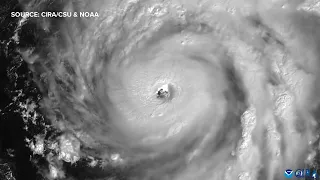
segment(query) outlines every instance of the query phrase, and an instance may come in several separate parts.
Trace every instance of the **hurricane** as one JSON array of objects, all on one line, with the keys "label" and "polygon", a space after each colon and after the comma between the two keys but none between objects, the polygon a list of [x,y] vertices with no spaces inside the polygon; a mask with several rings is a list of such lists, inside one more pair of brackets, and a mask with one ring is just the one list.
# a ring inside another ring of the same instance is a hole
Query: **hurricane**
[{"label": "hurricane", "polygon": [[[319,136],[319,48],[320,28],[318,12],[304,1],[214,0],[123,0],[25,1],[20,0],[20,4],[26,12],[55,12],[66,13],[65,17],[19,17],[37,26],[35,32],[36,46],[17,49],[32,72],[32,78],[40,91],[42,98],[40,104],[41,114],[61,134],[55,138],[59,139],[60,157],[49,163],[48,170],[38,171],[49,179],[114,180],[269,180],[282,180],[284,170],[318,166]],[[99,163],[92,164],[78,170],[74,167],[64,167],[58,161],[65,161],[76,166],[81,160],[86,158],[97,159]],[[79,17],[79,12],[87,12],[88,17]],[[61,172],[54,174],[52,170],[55,166]],[[66,140],[72,143],[63,145]]]}]

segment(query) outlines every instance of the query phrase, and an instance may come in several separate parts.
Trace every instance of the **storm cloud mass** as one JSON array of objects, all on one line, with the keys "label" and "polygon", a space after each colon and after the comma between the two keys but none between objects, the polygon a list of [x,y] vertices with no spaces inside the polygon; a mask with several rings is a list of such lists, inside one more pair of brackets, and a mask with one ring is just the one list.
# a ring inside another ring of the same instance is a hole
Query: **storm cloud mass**
[{"label": "storm cloud mass", "polygon": [[[32,47],[16,48],[33,73],[33,78],[42,94],[40,106],[43,115],[60,134],[55,138],[59,143],[59,156],[55,161],[45,156],[49,163],[47,171],[39,171],[48,179],[60,178],[69,179],[188,180],[200,179],[207,180],[254,180],[282,180],[285,168],[297,169],[307,166],[316,168],[319,148],[319,51],[320,25],[317,13],[310,2],[298,1],[264,1],[242,0],[220,1],[216,0],[190,1],[179,0],[169,1],[144,0],[130,1],[97,0],[87,1],[19,1],[25,12],[95,12],[100,17],[30,18],[24,20],[36,26],[36,45]],[[96,159],[86,165],[81,159]],[[60,174],[53,174],[52,168],[59,169]],[[65,161],[70,164],[61,165],[61,161]]]}]

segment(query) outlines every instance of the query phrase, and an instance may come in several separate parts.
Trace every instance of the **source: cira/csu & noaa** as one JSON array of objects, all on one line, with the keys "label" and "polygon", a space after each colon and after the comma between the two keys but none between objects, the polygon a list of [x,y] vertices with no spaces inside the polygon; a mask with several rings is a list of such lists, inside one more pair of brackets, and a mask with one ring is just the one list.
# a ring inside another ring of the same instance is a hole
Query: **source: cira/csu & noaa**
[{"label": "source: cira/csu & noaa", "polygon": [[97,12],[11,12],[11,17],[30,17],[34,18],[41,17],[53,18],[58,17],[58,18],[71,17],[99,17],[99,13]]}]

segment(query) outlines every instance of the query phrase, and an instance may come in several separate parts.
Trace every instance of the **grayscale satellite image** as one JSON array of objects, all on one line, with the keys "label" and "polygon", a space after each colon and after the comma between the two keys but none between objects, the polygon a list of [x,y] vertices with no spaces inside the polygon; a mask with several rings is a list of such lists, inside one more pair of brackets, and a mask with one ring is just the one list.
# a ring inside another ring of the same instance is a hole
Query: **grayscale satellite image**
[{"label": "grayscale satellite image", "polygon": [[0,8],[0,180],[249,180],[320,179],[320,0],[314,0],[17,0],[1,0]]}]

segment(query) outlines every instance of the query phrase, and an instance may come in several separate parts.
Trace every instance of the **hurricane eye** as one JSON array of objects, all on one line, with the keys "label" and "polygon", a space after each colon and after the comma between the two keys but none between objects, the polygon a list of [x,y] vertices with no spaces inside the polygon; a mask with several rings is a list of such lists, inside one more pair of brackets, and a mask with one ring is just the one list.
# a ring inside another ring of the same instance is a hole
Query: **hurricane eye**
[{"label": "hurricane eye", "polygon": [[161,100],[166,101],[172,99],[173,91],[172,93],[173,89],[170,84],[166,84],[164,85],[163,85],[159,88],[158,89],[156,93],[157,94],[157,98]]}]

